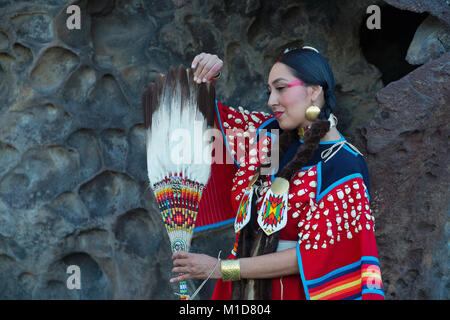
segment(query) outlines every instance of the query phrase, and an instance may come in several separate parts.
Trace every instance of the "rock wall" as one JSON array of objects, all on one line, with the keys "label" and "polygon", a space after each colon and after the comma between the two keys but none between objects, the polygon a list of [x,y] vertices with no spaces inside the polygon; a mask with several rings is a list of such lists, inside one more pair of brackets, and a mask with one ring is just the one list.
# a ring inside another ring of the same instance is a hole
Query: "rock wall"
[{"label": "rock wall", "polygon": [[400,1],[388,0],[387,2],[400,8],[420,12],[427,11],[433,14],[426,18],[418,28],[408,50],[407,60],[411,63],[423,65],[401,79],[388,85],[376,94],[378,106],[377,111],[372,121],[358,130],[361,136],[360,145],[365,147],[371,178],[372,193],[371,205],[377,220],[376,234],[387,299],[450,299],[450,282],[448,269],[449,255],[449,232],[450,212],[449,205],[450,193],[448,156],[450,129],[449,124],[450,88],[450,60],[449,45],[450,6],[442,1]]},{"label": "rock wall", "polygon": [[445,55],[419,68],[400,80],[387,86],[377,93],[380,108],[372,123],[361,130],[367,146],[367,159],[371,175],[371,184],[374,189],[371,202],[373,213],[378,219],[376,233],[386,292],[389,298],[410,299],[449,299],[448,257],[449,225],[449,192],[450,188],[448,157],[450,131],[448,127],[450,90],[448,86],[450,74],[450,52]]},{"label": "rock wall", "polygon": [[[208,1],[194,0],[172,1],[86,1],[0,1],[0,299],[174,299],[173,288],[168,283],[171,262],[168,241],[152,194],[147,187],[144,131],[140,101],[141,93],[157,74],[181,63],[188,66],[195,55],[203,51],[218,54],[225,62],[221,79],[216,82],[218,99],[231,105],[266,111],[265,80],[272,64],[285,47],[311,45],[319,49],[329,61],[335,73],[340,131],[356,139],[367,152],[375,196],[374,203],[381,264],[388,298],[448,298],[448,273],[445,267],[448,236],[444,231],[448,218],[448,144],[448,85],[448,43],[419,61],[426,64],[405,78],[383,88],[380,71],[365,60],[360,48],[358,30],[367,17],[365,10],[369,4],[384,4],[380,1],[304,1]],[[234,239],[232,227],[195,234],[192,250],[216,256],[219,249],[229,253]],[[414,11],[430,13],[448,25],[448,15],[437,9],[437,0],[418,7],[416,1],[389,1],[391,5]],[[81,267],[82,290],[68,290],[66,268],[73,263]],[[68,30],[66,7],[72,3],[79,5],[82,13],[80,30]],[[212,282],[201,293],[200,298],[209,298]],[[418,38],[415,47],[431,47]],[[192,290],[199,282],[189,282]]]}]

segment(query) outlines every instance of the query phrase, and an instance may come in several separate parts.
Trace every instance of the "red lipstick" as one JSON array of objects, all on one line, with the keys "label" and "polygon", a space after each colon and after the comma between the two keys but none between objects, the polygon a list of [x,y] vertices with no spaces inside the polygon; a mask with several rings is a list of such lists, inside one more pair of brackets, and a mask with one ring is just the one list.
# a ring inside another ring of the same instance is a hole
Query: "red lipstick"
[{"label": "red lipstick", "polygon": [[276,111],[278,112],[274,112],[274,115],[276,119],[278,119],[282,116],[284,112],[282,112]]}]

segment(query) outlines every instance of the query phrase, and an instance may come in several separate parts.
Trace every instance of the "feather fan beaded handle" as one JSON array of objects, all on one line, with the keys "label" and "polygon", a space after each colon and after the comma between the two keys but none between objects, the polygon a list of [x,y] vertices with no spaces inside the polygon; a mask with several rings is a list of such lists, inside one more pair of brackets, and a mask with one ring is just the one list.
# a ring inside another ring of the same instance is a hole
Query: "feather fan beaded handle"
[{"label": "feather fan beaded handle", "polygon": [[[186,69],[181,64],[177,70],[171,66],[167,75],[161,74],[156,79],[142,95],[144,123],[146,130],[146,149],[148,178],[158,204],[162,219],[169,237],[172,253],[179,251],[189,251],[190,245],[202,194],[210,175],[212,146],[211,139],[205,139],[204,133],[213,127],[214,119],[215,89],[211,82],[198,84],[193,81],[193,73],[191,69]],[[180,284],[180,292],[176,294],[182,299],[188,299],[187,284],[183,280]],[[200,149],[201,159],[197,158]]]}]

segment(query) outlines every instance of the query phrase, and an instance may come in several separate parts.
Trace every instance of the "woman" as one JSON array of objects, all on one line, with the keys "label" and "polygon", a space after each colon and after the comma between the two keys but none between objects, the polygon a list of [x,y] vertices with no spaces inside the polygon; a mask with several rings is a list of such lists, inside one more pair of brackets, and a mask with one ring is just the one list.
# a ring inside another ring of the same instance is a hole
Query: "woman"
[{"label": "woman", "polygon": [[[268,79],[268,104],[282,132],[279,138],[279,149],[270,150],[266,158],[278,151],[281,161],[278,170],[264,176],[261,170],[269,165],[263,156],[257,158],[256,163],[249,150],[236,174],[232,191],[232,205],[237,213],[235,228],[238,235],[233,254],[216,268],[217,259],[206,255],[180,252],[173,255],[173,273],[183,273],[170,281],[178,281],[193,278],[206,279],[213,269],[211,278],[218,279],[213,298],[220,299],[384,299],[373,226],[374,220],[369,207],[369,178],[366,164],[361,154],[343,138],[336,128],[336,119],[332,114],[335,104],[333,72],[325,59],[315,48],[305,47],[285,52],[272,67]],[[194,59],[192,68],[198,67],[195,73],[197,82],[206,81],[219,71],[223,63],[216,55],[201,54]],[[220,106],[219,115],[230,120],[229,127],[241,125],[251,121],[251,114]],[[268,134],[257,138],[267,146],[272,145],[277,136]]]}]

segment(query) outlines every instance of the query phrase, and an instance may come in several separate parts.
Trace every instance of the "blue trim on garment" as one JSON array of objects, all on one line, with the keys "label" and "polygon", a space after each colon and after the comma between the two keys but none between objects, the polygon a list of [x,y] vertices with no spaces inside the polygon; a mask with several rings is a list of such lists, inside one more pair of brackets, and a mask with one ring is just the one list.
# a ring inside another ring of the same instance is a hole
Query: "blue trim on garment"
[{"label": "blue trim on garment", "polygon": [[369,294],[367,293],[377,294],[383,296],[385,299],[385,296],[383,290],[379,289],[364,289],[365,285],[364,287],[363,285],[362,294]]},{"label": "blue trim on garment", "polygon": [[328,187],[321,193],[319,188],[317,189],[318,195],[316,198],[316,202],[318,203],[325,195],[337,186],[345,182],[358,177],[362,179],[363,181],[363,177],[360,173],[356,173],[344,177],[335,182]]},{"label": "blue trim on garment", "polygon": [[276,139],[277,135],[275,134],[270,133],[272,132],[268,132],[267,131],[266,136],[271,137],[273,136],[271,135],[275,136]]},{"label": "blue trim on garment", "polygon": [[238,167],[239,169],[240,167],[240,165],[232,154],[229,147],[227,138],[224,132],[223,127],[221,121],[220,114],[217,104],[218,100],[216,98],[215,103],[215,108],[218,119],[218,121],[221,131],[223,135],[226,148],[228,151],[233,160]]},{"label": "blue trim on garment", "polygon": [[271,118],[267,120],[261,124],[258,128],[256,133],[256,137],[258,137],[259,133],[260,130],[264,129],[264,127],[268,126],[270,123],[276,120],[276,118]]},{"label": "blue trim on garment", "polygon": [[275,173],[274,175],[275,168],[273,168],[271,174],[271,182],[273,182],[275,178]]},{"label": "blue trim on garment", "polygon": [[365,192],[367,196],[368,200],[369,203],[370,201],[370,196],[366,185],[366,189]]},{"label": "blue trim on garment", "polygon": [[372,256],[362,256],[360,260],[340,268],[336,269],[321,277],[307,281],[306,282],[308,286],[316,287],[321,285],[333,279],[338,275],[342,273],[349,273],[349,270],[354,271],[361,267],[364,264],[371,264],[379,266],[379,260]]},{"label": "blue trim on garment", "polygon": [[340,268],[336,269],[325,275],[321,277],[307,281],[308,285],[311,286],[316,287],[321,285],[335,278],[339,274],[344,272],[345,273],[349,273],[349,270],[354,271],[361,267],[364,264],[370,264],[375,265],[379,267],[379,260],[376,258],[372,256],[362,256],[361,259],[355,262]]},{"label": "blue trim on garment", "polygon": [[352,149],[346,144],[344,144],[343,148],[347,150],[347,151],[351,153],[355,156],[356,156],[360,155]]},{"label": "blue trim on garment", "polygon": [[193,232],[197,232],[211,229],[234,223],[235,219],[236,218],[231,218],[233,219],[230,219],[215,223],[194,228]]},{"label": "blue trim on garment", "polygon": [[301,278],[302,284],[304,291],[306,300],[310,300],[310,298],[306,280],[304,274],[301,256],[300,249],[300,245],[297,241],[296,253],[297,251],[297,258],[299,269],[300,276]]},{"label": "blue trim on garment", "polygon": [[317,164],[316,175],[317,179],[316,194],[317,196],[315,200],[317,204],[318,203],[320,199],[318,199],[319,195],[322,185],[322,162],[320,162]]}]

